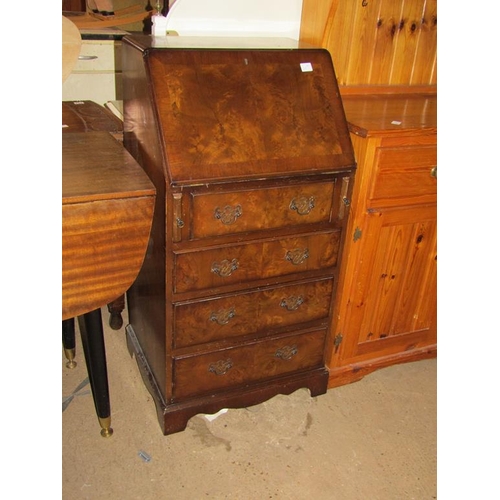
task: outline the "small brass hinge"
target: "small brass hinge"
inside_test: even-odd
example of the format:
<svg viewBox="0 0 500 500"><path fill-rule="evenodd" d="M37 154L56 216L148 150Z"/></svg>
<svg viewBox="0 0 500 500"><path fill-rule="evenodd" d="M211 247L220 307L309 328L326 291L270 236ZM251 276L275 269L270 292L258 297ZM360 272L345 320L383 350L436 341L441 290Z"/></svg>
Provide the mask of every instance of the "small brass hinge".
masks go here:
<svg viewBox="0 0 500 500"><path fill-rule="evenodd" d="M343 337L341 333L339 333L335 336L334 341L335 353L338 351L339 347L343 340Z"/></svg>
<svg viewBox="0 0 500 500"><path fill-rule="evenodd" d="M361 238L362 234L362 230L358 227L356 227L354 231L353 240L355 242Z"/></svg>

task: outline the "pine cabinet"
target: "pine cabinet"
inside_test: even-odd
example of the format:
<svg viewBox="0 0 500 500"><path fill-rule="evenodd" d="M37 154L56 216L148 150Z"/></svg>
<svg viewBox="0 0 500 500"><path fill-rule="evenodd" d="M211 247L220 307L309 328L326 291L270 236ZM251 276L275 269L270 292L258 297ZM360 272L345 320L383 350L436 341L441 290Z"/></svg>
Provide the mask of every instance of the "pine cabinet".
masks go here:
<svg viewBox="0 0 500 500"><path fill-rule="evenodd" d="M327 50L299 46L296 42L277 39L264 49L260 40L167 37L155 38L137 35L123 39L124 144L148 174L158 190L150 242L142 270L127 295L130 324L126 327L128 343L154 400L163 434L181 431L196 413L214 413L224 408L245 407L306 386L314 396L326 392L329 378L325 355L340 262L355 170L353 150L331 59Z"/></svg>
<svg viewBox="0 0 500 500"><path fill-rule="evenodd" d="M346 234L346 240L333 319L332 335L329 342L330 387L355 380L377 368L398 362L415 360L436 355L437 327L436 323L437 307L437 154L436 95L404 95L347 95L343 100L358 167L351 208L351 216Z"/></svg>

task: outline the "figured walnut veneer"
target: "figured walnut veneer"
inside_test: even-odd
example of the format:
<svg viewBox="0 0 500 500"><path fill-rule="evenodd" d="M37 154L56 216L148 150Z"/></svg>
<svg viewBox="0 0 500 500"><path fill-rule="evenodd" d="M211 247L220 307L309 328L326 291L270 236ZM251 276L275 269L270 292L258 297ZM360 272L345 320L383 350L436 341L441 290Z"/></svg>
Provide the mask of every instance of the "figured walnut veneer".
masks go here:
<svg viewBox="0 0 500 500"><path fill-rule="evenodd" d="M329 376L325 366L325 348L329 327L355 166L352 148L330 56L325 50L307 47L254 49L251 41L245 46L220 48L203 38L204 47L181 47L182 37L156 38L133 36L124 38L124 143L156 185L158 199L150 243L143 268L128 294L129 313L128 340L156 406L163 434L182 431L193 414L215 412L223 408L248 406L307 386L313 396L325 393Z"/></svg>

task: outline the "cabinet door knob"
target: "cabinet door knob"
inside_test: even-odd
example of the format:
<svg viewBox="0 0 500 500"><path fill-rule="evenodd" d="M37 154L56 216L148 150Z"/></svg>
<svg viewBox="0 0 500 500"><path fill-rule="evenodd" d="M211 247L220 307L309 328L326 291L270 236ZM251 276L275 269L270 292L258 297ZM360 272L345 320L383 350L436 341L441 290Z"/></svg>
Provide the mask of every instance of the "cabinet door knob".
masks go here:
<svg viewBox="0 0 500 500"><path fill-rule="evenodd" d="M79 55L78 58L78 60L94 60L98 58L98 56L94 55Z"/></svg>
<svg viewBox="0 0 500 500"><path fill-rule="evenodd" d="M437 178L437 166L433 166L435 167L432 167L430 173L431 177Z"/></svg>

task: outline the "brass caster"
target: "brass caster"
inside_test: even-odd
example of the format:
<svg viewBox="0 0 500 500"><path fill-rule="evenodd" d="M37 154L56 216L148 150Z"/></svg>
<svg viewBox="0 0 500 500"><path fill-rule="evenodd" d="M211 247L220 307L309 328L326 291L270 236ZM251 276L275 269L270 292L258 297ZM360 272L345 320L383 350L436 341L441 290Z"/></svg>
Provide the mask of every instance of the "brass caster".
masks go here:
<svg viewBox="0 0 500 500"><path fill-rule="evenodd" d="M78 365L77 364L74 360L75 354L75 350L74 348L72 349L64 349L65 355L68 361L67 360L66 366L68 369L72 369L76 367Z"/></svg>
<svg viewBox="0 0 500 500"><path fill-rule="evenodd" d="M110 426L111 421L111 417L108 417L104 418L99 418L99 420L101 427L101 436L106 438L111 436L113 434L113 430Z"/></svg>
<svg viewBox="0 0 500 500"><path fill-rule="evenodd" d="M106 438L110 437L113 433L113 429L111 428L102 428L100 434L101 432L101 436Z"/></svg>

